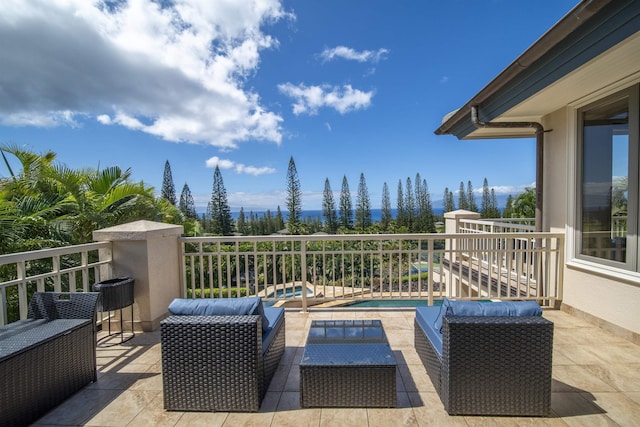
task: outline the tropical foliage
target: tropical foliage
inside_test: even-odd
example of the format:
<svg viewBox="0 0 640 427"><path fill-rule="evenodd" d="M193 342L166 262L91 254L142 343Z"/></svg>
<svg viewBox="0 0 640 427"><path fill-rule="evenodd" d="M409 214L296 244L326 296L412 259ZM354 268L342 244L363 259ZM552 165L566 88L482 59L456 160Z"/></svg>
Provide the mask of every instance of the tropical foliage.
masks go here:
<svg viewBox="0 0 640 427"><path fill-rule="evenodd" d="M6 172L0 179L0 253L7 253L91 242L93 230L141 219L161 221L175 218L180 212L173 212L155 198L153 188L131 180L131 170L114 166L101 169L72 169L56 161L56 154L50 151L43 154L38 154L15 145L1 145L0 150Z"/></svg>

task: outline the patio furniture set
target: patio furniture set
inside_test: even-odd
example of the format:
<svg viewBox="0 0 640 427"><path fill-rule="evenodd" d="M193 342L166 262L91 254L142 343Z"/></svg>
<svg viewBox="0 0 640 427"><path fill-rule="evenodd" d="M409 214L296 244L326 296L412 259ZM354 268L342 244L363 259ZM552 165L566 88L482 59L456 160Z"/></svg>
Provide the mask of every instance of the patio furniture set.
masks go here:
<svg viewBox="0 0 640 427"><path fill-rule="evenodd" d="M536 302L475 302L451 301L444 298L442 306L416 308L415 347L448 414L548 416L550 411L553 323L541 317L542 311ZM173 315L161 323L163 382L165 409L187 411L258 411L279 360L284 351L284 308L262 307L260 297L231 300L176 300L169 308ZM396 407L396 362L380 320L312 321L300 364L300 407Z"/></svg>
<svg viewBox="0 0 640 427"><path fill-rule="evenodd" d="M536 302L512 302L490 303L451 301L444 298L442 306L415 308L415 348L448 414L548 416L550 411L553 323L541 317L541 309ZM160 323L164 409L172 411L258 411L285 349L285 313L283 308L263 306L260 296L235 299L175 299L169 307L170 315ZM95 316L99 293L35 293L30 303L28 319L0 328L0 425L19 425L33 421L97 378ZM396 362L380 320L312 321L300 364L300 399L302 407L396 407Z"/></svg>

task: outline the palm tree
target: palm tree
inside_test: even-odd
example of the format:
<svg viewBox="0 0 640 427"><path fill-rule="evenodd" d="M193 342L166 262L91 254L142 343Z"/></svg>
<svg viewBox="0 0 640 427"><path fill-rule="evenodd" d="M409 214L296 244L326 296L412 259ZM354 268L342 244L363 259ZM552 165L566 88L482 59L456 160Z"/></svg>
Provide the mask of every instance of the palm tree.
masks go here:
<svg viewBox="0 0 640 427"><path fill-rule="evenodd" d="M138 219L162 220L162 206L156 202L152 187L147 187L142 183L130 182L131 170L122 170L118 167L110 167L102 170L88 169L75 170L53 162L56 154L50 151L42 155L11 145L3 145L0 149L9 176L0 179L0 221L2 225L3 251L31 250L39 248L91 242L93 230ZM18 172L14 171L7 158L9 153L19 161L22 169Z"/></svg>

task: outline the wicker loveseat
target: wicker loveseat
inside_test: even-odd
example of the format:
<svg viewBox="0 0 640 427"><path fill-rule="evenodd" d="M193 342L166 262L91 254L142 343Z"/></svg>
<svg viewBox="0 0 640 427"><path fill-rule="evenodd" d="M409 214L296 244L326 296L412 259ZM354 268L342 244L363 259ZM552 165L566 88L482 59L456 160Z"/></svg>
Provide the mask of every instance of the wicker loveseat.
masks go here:
<svg viewBox="0 0 640 427"><path fill-rule="evenodd" d="M173 314L161 322L161 342L164 408L168 410L191 411L230 411L257 412L284 351L285 343L285 327L284 308L263 307L259 297L233 299L174 300L168 309Z"/></svg>
<svg viewBox="0 0 640 427"><path fill-rule="evenodd" d="M0 328L0 426L28 425L62 402L89 383L97 380L96 357L96 326L95 317L99 293L73 293L35 292L30 302L27 319L15 322Z"/></svg>
<svg viewBox="0 0 640 427"><path fill-rule="evenodd" d="M417 307L415 321L415 347L447 412L452 415L474 414L479 415L548 416L550 411L551 390L553 323L541 317L541 311L536 302L507 302L491 303L451 301L445 299L441 307Z"/></svg>

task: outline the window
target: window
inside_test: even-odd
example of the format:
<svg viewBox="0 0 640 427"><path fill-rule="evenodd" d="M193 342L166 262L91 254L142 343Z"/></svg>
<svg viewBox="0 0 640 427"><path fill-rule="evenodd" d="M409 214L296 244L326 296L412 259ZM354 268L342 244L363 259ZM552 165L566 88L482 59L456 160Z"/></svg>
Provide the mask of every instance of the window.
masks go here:
<svg viewBox="0 0 640 427"><path fill-rule="evenodd" d="M638 241L637 237L638 221L638 130L638 88L634 87L579 110L580 139L579 143L578 216L577 251L580 258L625 269L637 271Z"/></svg>

